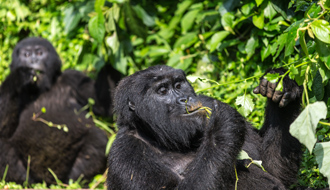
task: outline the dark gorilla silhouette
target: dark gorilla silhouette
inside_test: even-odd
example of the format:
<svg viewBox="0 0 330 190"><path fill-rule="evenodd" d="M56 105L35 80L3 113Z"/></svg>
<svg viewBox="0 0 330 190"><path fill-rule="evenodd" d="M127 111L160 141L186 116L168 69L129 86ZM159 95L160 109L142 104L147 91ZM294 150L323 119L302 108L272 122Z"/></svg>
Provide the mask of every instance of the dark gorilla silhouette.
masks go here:
<svg viewBox="0 0 330 190"><path fill-rule="evenodd" d="M227 189L234 189L236 180L235 169L238 175L238 189L253 190L285 189L295 182L300 159L300 143L289 134L289 127L300 112L300 105L301 87L287 77L284 80L284 87L283 92L274 91L277 84L273 84L262 78L260 84L254 91L268 97L264 125L260 131L255 130L237 111L226 104L210 97L195 94L194 90L187 80L183 71L166 66L154 66L134 74L123 79L116 88L114 103L118 118L117 122L119 131L110 151L108 162L109 166L107 181L108 189L114 190L139 189L147 190L162 189L196 190ZM253 164L248 168L244 167L252 161L248 160L237 161L237 156L242 149L246 151L253 160L261 160L267 172ZM212 114L209 120L207 117L207 113L204 107L212 108ZM268 72L284 73L283 69L276 69Z"/></svg>
<svg viewBox="0 0 330 190"><path fill-rule="evenodd" d="M107 142L107 136L103 131L96 127L91 118L85 119L86 111L76 115L75 110L79 110L88 103L88 98L92 98L96 101L93 109L94 113L100 115L107 115L112 112L111 106L111 91L119 76L109 65L99 72L96 82L80 72L72 70L61 71L61 61L53 46L47 40L40 38L27 38L18 43L14 49L12 56L12 62L10 66L11 72L0 87L0 148L1 152L0 159L0 178L2 178L7 164L9 166L5 181L14 181L22 184L26 179L29 155L31 159L30 163L29 182L31 183L44 181L48 183L54 183L55 179L47 169L51 169L61 181L66 182L70 179L76 180L81 176L87 181L97 174L106 171L106 159L105 150ZM54 127L50 127L41 120L55 124L66 124L68 131ZM46 113L41 112L42 107L46 107ZM35 113L35 119L32 118Z"/></svg>

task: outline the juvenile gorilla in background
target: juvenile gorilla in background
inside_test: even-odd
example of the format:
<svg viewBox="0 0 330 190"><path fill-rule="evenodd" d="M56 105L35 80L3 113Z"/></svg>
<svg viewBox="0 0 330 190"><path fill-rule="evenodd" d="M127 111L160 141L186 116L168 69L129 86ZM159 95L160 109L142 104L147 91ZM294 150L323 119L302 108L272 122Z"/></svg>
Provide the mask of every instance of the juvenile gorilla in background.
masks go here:
<svg viewBox="0 0 330 190"><path fill-rule="evenodd" d="M30 159L29 183L40 182L54 183L55 179L47 169L51 169L62 182L66 182L70 179L78 179L81 175L88 180L97 174L106 171L106 159L105 150L107 142L107 137L105 133L95 126L91 118L85 119L86 110L78 115L73 110L79 110L88 103L88 98L95 99L94 114L107 115L110 111L111 98L109 90L113 89L117 74L111 75L108 67L101 70L95 82L80 72L72 70L68 70L61 73L61 61L53 46L47 40L40 38L27 38L16 45L12 55L11 72L0 87L0 163L0 179L2 179L6 166L9 166L5 181L14 181L22 184L26 179L29 155ZM54 124L65 124L68 128L68 132L51 127L44 123L32 119L34 112L38 117ZM46 107L46 113L41 112L42 107Z"/></svg>
<svg viewBox="0 0 330 190"><path fill-rule="evenodd" d="M260 85L253 91L268 97L264 125L260 131L255 130L239 113L228 105L209 97L201 95L196 95L192 87L187 80L183 71L164 66L154 66L125 78L120 82L116 90L114 102L116 111L118 115L117 122L119 131L110 151L108 163L109 167L107 181L108 189L118 190L137 189L149 190L162 189L196 190L234 189L236 180L235 169L238 174L238 189L253 190L285 189L295 183L298 170L300 155L300 143L289 134L289 127L299 113L301 89L295 82L286 77L284 81L284 87L283 92L275 91L276 84L269 83L266 79L261 78ZM252 161L248 160L237 161L237 156L242 149L246 151L253 160L261 160L266 172L254 164L248 168L244 167ZM209 120L204 107L212 108L212 114ZM269 72L283 74L284 70L278 69Z"/></svg>

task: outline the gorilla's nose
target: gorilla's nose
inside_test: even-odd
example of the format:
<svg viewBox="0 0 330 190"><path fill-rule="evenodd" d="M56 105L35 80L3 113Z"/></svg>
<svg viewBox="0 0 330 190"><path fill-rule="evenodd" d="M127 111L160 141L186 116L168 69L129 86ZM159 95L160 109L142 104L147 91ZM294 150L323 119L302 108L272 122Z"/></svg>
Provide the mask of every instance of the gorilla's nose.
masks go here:
<svg viewBox="0 0 330 190"><path fill-rule="evenodd" d="M190 97L180 97L177 99L177 103L180 104L184 105L188 103L188 102L192 100L192 98Z"/></svg>

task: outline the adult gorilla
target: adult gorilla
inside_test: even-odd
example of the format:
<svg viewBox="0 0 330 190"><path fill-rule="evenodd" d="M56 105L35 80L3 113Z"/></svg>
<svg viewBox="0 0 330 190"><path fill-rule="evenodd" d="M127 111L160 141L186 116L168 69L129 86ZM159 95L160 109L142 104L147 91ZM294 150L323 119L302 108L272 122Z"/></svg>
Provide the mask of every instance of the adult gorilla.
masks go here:
<svg viewBox="0 0 330 190"><path fill-rule="evenodd" d="M62 182L66 182L70 179L78 179L81 175L87 180L106 169L106 162L105 149L107 142L107 135L95 126L91 118L85 119L86 111L76 115L75 110L79 110L88 103L88 98L95 99L94 113L101 115L106 115L110 112L111 97L109 92L118 75L110 75L109 68L104 68L100 73L96 82L92 80L80 72L71 69L61 73L61 61L53 46L47 40L40 38L27 38L18 43L14 49L12 56L12 62L10 66L11 72L0 87L0 148L1 152L0 159L0 179L4 173L6 166L9 166L5 181L14 181L22 184L26 179L28 164L28 156L30 159L29 183L40 182L54 183L56 181L48 169L52 170ZM57 124L64 124L69 128L67 132L51 126ZM46 107L46 113L41 112L42 107ZM101 103L101 101L110 103Z"/></svg>
<svg viewBox="0 0 330 190"><path fill-rule="evenodd" d="M125 78L119 83L115 93L115 109L118 115L118 125L119 131L109 154L108 189L141 189L145 190L158 189L200 190L209 189L234 189L236 179L235 170L238 174L238 189L262 190L267 189L285 189L295 182L298 169L300 153L300 143L290 135L288 130L290 125L299 113L301 90L296 83L288 78L284 79L284 92L275 91L276 84L272 84L261 78L261 84L253 91L268 97L264 126L260 131L255 131L251 125L235 110L228 105L209 97L196 94L187 80L183 71L164 66L154 66ZM237 157L242 148L255 160L262 160L266 172L257 166L252 164L249 168L244 167L250 160L237 161ZM207 117L207 113L204 107L212 108L212 114L209 120ZM278 72L282 74L283 70L278 69L269 72Z"/></svg>

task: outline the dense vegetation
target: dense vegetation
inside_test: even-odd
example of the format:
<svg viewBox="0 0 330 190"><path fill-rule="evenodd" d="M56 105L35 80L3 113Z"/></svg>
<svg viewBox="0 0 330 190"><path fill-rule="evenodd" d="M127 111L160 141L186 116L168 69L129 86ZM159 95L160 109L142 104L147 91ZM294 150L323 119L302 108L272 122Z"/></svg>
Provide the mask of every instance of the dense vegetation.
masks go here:
<svg viewBox="0 0 330 190"><path fill-rule="evenodd" d="M92 77L106 64L111 64L126 76L154 64L166 64L185 71L197 91L217 98L235 107L258 128L262 125L264 99L252 93L252 88L256 86L258 79L267 68L283 66L288 69L287 74L304 87L303 105L304 109L301 115L291 127L291 133L295 136L306 146L300 171L298 185L319 188L327 186L330 180L330 126L327 112L330 108L330 27L329 23L330 13L330 0L293 0L289 1L275 0L224 0L220 1L198 0L164 1L138 0L99 0L93 1L71 0L32 0L28 1L16 0L7 1L0 0L0 81L3 81L9 72L10 56L14 46L20 40L28 36L41 36L51 41L59 53L63 62L62 69L73 68L85 72ZM0 187L18 188L15 184L9 183L2 180ZM280 80L284 76L269 75L269 80ZM54 186L74 188L80 183L74 183L68 186ZM44 183L30 187L45 188ZM103 179L99 179L92 185L96 186Z"/></svg>

